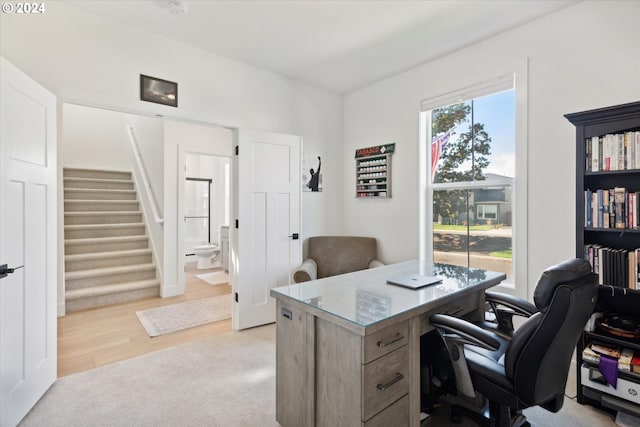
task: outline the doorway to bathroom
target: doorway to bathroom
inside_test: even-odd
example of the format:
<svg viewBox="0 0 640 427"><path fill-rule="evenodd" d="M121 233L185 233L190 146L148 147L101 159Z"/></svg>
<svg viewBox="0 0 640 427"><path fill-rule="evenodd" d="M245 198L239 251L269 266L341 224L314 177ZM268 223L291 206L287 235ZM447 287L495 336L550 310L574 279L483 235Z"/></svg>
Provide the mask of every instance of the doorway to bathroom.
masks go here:
<svg viewBox="0 0 640 427"><path fill-rule="evenodd" d="M229 200L230 182L229 157L198 153L186 152L184 158L184 172L182 205L183 217L182 246L184 257L184 268L185 280L190 277L202 280L212 285L229 283Z"/></svg>
<svg viewBox="0 0 640 427"><path fill-rule="evenodd" d="M187 152L185 156L185 163L184 167L185 175L183 191L183 246L185 257L185 268L190 269L194 263L196 269L201 270L222 269L226 274L229 270L228 261L228 233L230 198L230 157Z"/></svg>

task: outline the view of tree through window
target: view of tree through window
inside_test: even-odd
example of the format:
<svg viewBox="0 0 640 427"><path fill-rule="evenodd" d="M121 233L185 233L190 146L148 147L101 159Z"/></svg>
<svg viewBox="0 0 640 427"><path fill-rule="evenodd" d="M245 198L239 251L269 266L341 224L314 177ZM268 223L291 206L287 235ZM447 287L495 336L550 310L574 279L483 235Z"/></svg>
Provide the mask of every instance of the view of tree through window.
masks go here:
<svg viewBox="0 0 640 427"><path fill-rule="evenodd" d="M512 197L515 173L515 90L503 92L431 110L431 164L432 168L431 183L433 199L433 256L435 262L464 265L512 274Z"/></svg>

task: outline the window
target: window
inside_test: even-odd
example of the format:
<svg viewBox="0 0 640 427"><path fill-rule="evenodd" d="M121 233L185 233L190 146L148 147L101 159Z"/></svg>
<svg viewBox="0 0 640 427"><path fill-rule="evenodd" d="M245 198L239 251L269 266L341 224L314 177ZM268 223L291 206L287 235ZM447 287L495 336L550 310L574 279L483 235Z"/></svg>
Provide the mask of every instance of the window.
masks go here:
<svg viewBox="0 0 640 427"><path fill-rule="evenodd" d="M522 177L519 169L527 168L517 154L526 152L516 144L518 135L526 135L517 126L518 107L514 74L509 74L453 93L423 101L421 117L422 170L421 199L421 258L438 263L446 263L503 272L507 274L506 286L514 289L514 247L517 231L523 229L516 227L516 189ZM520 227L525 226L523 205L518 212L523 212L522 218L518 217ZM526 297L526 288L514 293ZM522 268L523 283L526 283L526 274ZM525 247L522 237L518 242ZM525 227L522 235L527 235Z"/></svg>
<svg viewBox="0 0 640 427"><path fill-rule="evenodd" d="M476 205L477 209L477 219L482 220L496 220L498 216L498 205Z"/></svg>

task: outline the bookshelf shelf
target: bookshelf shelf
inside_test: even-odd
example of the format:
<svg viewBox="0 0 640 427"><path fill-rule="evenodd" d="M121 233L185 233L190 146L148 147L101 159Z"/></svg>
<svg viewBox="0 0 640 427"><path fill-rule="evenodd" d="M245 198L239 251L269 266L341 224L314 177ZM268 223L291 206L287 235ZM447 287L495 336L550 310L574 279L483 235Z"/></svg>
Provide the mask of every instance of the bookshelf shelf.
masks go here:
<svg viewBox="0 0 640 427"><path fill-rule="evenodd" d="M640 288L637 256L640 252L640 221L638 208L640 189L640 101L622 105L564 115L576 127L576 257L588 259L600 277L601 285L596 312L615 313L622 316L637 317L640 304ZM615 346L631 347L640 357L640 342L626 340L595 331L585 331L578 343L576 354L577 358L577 399L579 403L587 403L604 408L608 398L606 388L599 390L592 388L588 378L581 378L584 374L582 352L592 339ZM631 412L640 413L640 405L635 401L627 400ZM628 375L629 380L640 385L640 376ZM624 223L624 228L615 227L616 223ZM609 221L610 228L600 227Z"/></svg>
<svg viewBox="0 0 640 427"><path fill-rule="evenodd" d="M636 174L640 173L640 169L637 169L633 168L635 169L631 169L616 171L609 171L589 172L585 172L584 175L587 176L598 176L617 175Z"/></svg>
<svg viewBox="0 0 640 427"><path fill-rule="evenodd" d="M636 233L640 234L640 229L620 228L601 228L585 227L583 230L586 232L593 232L616 233L623 234L628 233Z"/></svg>
<svg viewBox="0 0 640 427"><path fill-rule="evenodd" d="M609 343L617 346L631 348L635 350L640 350L640 341L636 340L617 337L607 334L600 332L585 332L585 337L590 340L597 341L605 341Z"/></svg>

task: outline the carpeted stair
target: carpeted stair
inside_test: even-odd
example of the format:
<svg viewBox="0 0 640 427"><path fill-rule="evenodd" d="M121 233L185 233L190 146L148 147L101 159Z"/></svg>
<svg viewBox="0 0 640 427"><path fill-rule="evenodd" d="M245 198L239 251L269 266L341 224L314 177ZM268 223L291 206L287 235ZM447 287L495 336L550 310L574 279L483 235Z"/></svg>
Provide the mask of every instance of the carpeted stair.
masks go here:
<svg viewBox="0 0 640 427"><path fill-rule="evenodd" d="M159 295L160 282L157 277L148 238L130 172L106 171L64 168L65 290L66 312L73 311L151 297Z"/></svg>

